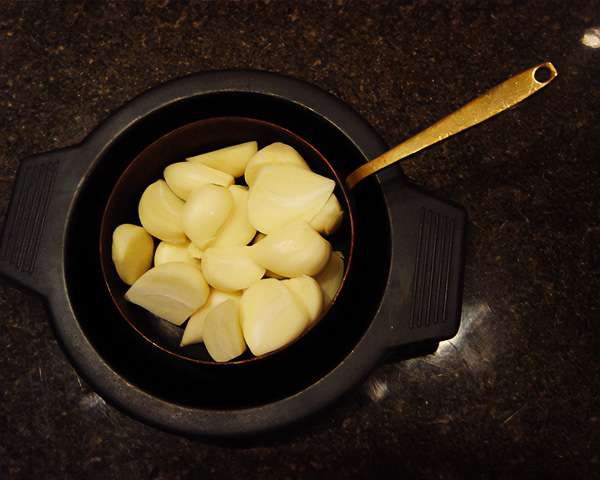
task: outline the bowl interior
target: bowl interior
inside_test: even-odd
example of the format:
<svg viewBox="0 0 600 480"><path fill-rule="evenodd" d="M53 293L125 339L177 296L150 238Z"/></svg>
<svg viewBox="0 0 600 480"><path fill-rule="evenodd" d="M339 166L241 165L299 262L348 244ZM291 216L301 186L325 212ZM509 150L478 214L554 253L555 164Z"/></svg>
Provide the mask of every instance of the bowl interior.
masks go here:
<svg viewBox="0 0 600 480"><path fill-rule="evenodd" d="M282 142L295 148L307 162L313 171L336 181L335 193L344 211L344 220L340 229L328 238L334 251L341 251L345 261L346 273L351 262L353 247L353 220L346 189L329 163L310 145L298 136L283 128L261 120L239 117L218 117L190 123L171 132L154 142L135 158L119 179L109 198L102 220L100 235L100 252L103 274L112 297L119 310L132 327L151 343L169 353L191 361L206 363L215 363L202 343L180 347L183 328L157 318L142 308L123 299L128 286L118 278L111 257L112 233L117 226L124 223L140 224L137 209L138 202L145 188L160 178L165 167L173 163L184 161L189 157L221 148L253 140L257 141L259 149L273 142ZM229 362L234 363L253 361L265 356L255 357L247 350L245 354ZM306 334L317 324L318 320L295 341ZM327 315L328 307L321 316ZM277 354L278 350L265 355ZM238 183L244 184L242 179L238 179Z"/></svg>
<svg viewBox="0 0 600 480"><path fill-rule="evenodd" d="M88 343L80 348L95 350L111 369L128 381L132 388L169 402L196 408L238 409L267 404L298 393L321 379L343 362L370 327L387 284L391 245L388 207L380 185L375 179L364 179L358 197L348 196L345 207L352 211L354 230L352 261L338 297L322 320L301 339L278 353L256 361L227 364L193 361L170 352L169 333L151 328L142 335L125 320L107 285L102 270L103 259L98 248L104 214L112 194L116 206L116 186L134 160L159 139L196 122L223 117L239 117L252 118L276 125L302 139L325 157L339 178L343 178L355 168L368 160L353 139L326 118L314 110L281 97L254 93L219 92L196 97L183 98L153 111L126 128L103 147L76 192L66 226L64 253L64 278L70 306ZM142 190L159 175L163 166L158 162L151 168L141 169L137 192L124 190L117 195L130 196L132 201L117 209L113 222L133 216ZM242 130L227 138L200 139L201 144L188 143L176 156L197 153L198 146L208 150L242 141L247 135ZM340 248L351 249L348 240L341 240ZM149 342L144 336L157 336L158 342ZM301 154L313 155L302 150L307 146L298 145ZM166 342L166 347L156 348L159 342ZM330 168L321 161L319 168Z"/></svg>

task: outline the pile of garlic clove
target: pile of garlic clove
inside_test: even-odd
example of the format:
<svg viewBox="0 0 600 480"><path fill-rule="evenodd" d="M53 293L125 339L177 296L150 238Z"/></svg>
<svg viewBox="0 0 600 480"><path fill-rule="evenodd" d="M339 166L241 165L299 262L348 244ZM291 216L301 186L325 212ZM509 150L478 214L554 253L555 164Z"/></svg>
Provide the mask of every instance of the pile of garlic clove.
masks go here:
<svg viewBox="0 0 600 480"><path fill-rule="evenodd" d="M313 324L332 301L341 284L344 268L342 252L334 251L326 237L338 230L343 222L343 211L334 192L335 182L312 171L300 154L291 146L281 143L273 143L259 150L257 142L253 141L201 154L167 166L161 178L147 187L140 198L138 209L140 225L121 224L113 231L112 258L118 275L129 287L124 297L162 319L182 327L181 347L202 342L215 362L226 362L240 356L248 349L256 357L286 346Z"/></svg>

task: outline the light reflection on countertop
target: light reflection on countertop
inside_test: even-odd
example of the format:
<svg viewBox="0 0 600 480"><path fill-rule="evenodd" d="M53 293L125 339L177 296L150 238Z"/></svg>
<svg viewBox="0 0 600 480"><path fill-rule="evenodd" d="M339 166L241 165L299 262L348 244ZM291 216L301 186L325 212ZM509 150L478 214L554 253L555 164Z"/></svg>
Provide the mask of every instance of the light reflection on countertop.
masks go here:
<svg viewBox="0 0 600 480"><path fill-rule="evenodd" d="M389 391L387 380L378 378L374 376L367 384L366 392L369 397L375 402L379 402L386 397Z"/></svg>
<svg viewBox="0 0 600 480"><path fill-rule="evenodd" d="M103 408L106 404L104 400L98 395L92 392L84 395L80 400L79 405L82 410L86 411L98 408Z"/></svg>
<svg viewBox="0 0 600 480"><path fill-rule="evenodd" d="M591 48L596 49L600 48L600 27L593 27L585 30L584 34L581 39L581 43L585 46Z"/></svg>
<svg viewBox="0 0 600 480"><path fill-rule="evenodd" d="M490 308L487 302L481 301L477 303L463 304L460 327L458 333L451 339L440 342L438 349L436 354L440 356L448 355L451 352L462 347L463 343L468 340L469 333L471 332L475 325L485 321L491 312Z"/></svg>

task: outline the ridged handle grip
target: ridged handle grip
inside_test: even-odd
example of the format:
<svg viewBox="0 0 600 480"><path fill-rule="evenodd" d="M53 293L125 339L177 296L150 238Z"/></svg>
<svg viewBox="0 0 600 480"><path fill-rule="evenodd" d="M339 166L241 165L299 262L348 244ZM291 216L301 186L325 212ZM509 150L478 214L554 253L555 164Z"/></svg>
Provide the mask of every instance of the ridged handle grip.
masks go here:
<svg viewBox="0 0 600 480"><path fill-rule="evenodd" d="M58 160L49 160L44 158L25 163L19 174L13 194L13 202L6 221L0 252L2 262L10 266L17 272L29 275L34 273L37 254L42 231L48 210L48 206L52 192L59 164Z"/></svg>
<svg viewBox="0 0 600 480"><path fill-rule="evenodd" d="M390 207L392 227L392 255L389 281L379 314L389 325L384 339L389 348L396 348L404 345L445 340L453 337L459 329L462 304L462 295L464 256L466 237L467 213L462 207L443 201L415 188L399 185L388 188L387 197Z"/></svg>
<svg viewBox="0 0 600 480"><path fill-rule="evenodd" d="M423 206L420 211L419 234L417 248L415 255L415 273L411 295L412 301L409 322L409 328L426 328L433 325L442 324L448 322L448 307L449 288L451 281L451 269L453 262L452 253L455 241L457 219L437 211Z"/></svg>
<svg viewBox="0 0 600 480"><path fill-rule="evenodd" d="M70 149L64 149L33 156L23 160L18 170L6 216L4 220L0 241L0 275L38 293L44 293L49 271L56 266L60 255L55 247L53 255L42 253L51 242L55 246L62 242L61 233L48 235L48 224L56 223L55 220L64 223L64 219L56 219L55 210L53 206L57 191L64 182L59 179L59 171L63 163L69 156Z"/></svg>

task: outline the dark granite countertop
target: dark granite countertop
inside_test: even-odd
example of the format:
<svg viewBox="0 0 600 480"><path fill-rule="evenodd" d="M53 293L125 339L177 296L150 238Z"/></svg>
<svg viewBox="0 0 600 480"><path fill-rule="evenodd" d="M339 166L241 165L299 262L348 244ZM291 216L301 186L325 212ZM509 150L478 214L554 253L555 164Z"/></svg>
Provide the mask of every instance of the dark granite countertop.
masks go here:
<svg viewBox="0 0 600 480"><path fill-rule="evenodd" d="M0 8L0 219L5 216L18 164L24 157L77 143L121 104L151 87L189 73L222 68L253 68L279 72L313 83L348 103L371 123L391 146L404 140L510 76L545 61L553 62L560 76L544 90L506 113L405 161L405 174L417 185L467 208L469 219L462 325L458 335L430 355L382 364L363 385L319 417L281 436L237 444L220 444L178 437L142 424L102 401L75 372L56 341L41 301L0 281L0 479L93 479L116 478L171 479L212 478L557 478L600 478L599 428L600 304L599 142L600 134L600 1L327 1L57 1L2 0Z"/></svg>

